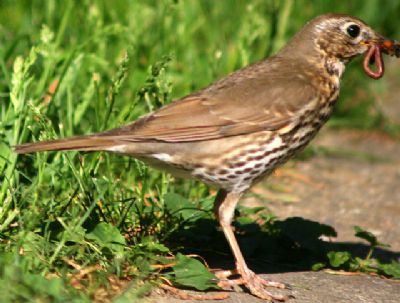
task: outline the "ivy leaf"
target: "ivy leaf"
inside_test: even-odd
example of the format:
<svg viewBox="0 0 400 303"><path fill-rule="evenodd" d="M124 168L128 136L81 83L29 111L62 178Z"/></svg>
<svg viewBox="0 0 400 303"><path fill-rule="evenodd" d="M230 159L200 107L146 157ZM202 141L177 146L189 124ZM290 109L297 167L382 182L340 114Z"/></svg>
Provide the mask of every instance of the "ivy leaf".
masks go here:
<svg viewBox="0 0 400 303"><path fill-rule="evenodd" d="M208 269L199 261L193 258L188 257L180 253L176 254L176 265L172 267L174 272L175 278L175 282L183 286L194 288L198 290L204 290L212 288L218 289L217 285L212 281L216 279L215 275L208 271Z"/></svg>
<svg viewBox="0 0 400 303"><path fill-rule="evenodd" d="M157 253L168 253L171 251L165 245L158 243L150 241L149 242L145 242L141 244L139 244L139 246L144 248L145 250L145 251Z"/></svg>
<svg viewBox="0 0 400 303"><path fill-rule="evenodd" d="M171 214L176 214L181 217L185 220L193 219L195 220L197 218L199 214L199 210L195 209L193 204L191 203L185 198L175 193L167 193L164 197L165 206L169 210Z"/></svg>
<svg viewBox="0 0 400 303"><path fill-rule="evenodd" d="M314 271L318 271L326 267L326 264L321 262L313 264L311 268L313 272Z"/></svg>
<svg viewBox="0 0 400 303"><path fill-rule="evenodd" d="M73 228L66 230L65 231L63 235L67 241L69 241L77 243L80 243L85 240L84 239L85 234L85 230L83 227L79 226L74 226Z"/></svg>
<svg viewBox="0 0 400 303"><path fill-rule="evenodd" d="M126 243L124 238L116 227L110 224L105 222L100 222L102 223L97 224L95 228L91 232L86 234L86 238L93 241L103 248L108 248L112 251L116 253L122 253L124 249Z"/></svg>
<svg viewBox="0 0 400 303"><path fill-rule="evenodd" d="M380 264L379 267L387 276L390 276L396 279L400 279L400 263L398 262L392 261L392 263L386 264Z"/></svg>
<svg viewBox="0 0 400 303"><path fill-rule="evenodd" d="M331 266L337 268L349 261L351 258L351 254L348 252L340 252L330 251L327 255L329 262Z"/></svg>

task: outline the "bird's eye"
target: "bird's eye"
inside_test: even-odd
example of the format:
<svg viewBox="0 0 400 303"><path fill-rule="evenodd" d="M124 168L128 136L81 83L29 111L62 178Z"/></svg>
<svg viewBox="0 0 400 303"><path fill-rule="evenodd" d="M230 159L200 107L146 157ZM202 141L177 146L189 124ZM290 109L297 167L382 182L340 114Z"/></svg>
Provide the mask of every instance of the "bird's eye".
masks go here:
<svg viewBox="0 0 400 303"><path fill-rule="evenodd" d="M358 25L354 24L350 25L349 25L346 30L349 36L353 38L355 38L359 36L360 32L360 27Z"/></svg>

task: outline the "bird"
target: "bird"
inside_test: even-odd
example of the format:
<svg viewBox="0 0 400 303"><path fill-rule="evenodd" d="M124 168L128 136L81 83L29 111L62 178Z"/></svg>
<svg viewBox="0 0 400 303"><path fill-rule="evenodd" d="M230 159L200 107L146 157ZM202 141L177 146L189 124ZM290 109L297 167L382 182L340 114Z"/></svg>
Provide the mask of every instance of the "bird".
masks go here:
<svg viewBox="0 0 400 303"><path fill-rule="evenodd" d="M289 296L270 293L269 287L286 288L285 284L264 279L254 273L247 265L234 234L232 223L236 206L241 197L257 182L267 176L306 146L329 118L338 99L342 75L347 64L355 57L365 54L364 69L368 76L377 79L383 76L382 53L399 56L400 51L397 43L382 36L360 19L348 15L328 13L316 17L310 21L279 51L274 55L236 71L200 90L176 100L121 127L89 135L25 144L14 146L15 152L20 154L44 151L76 150L81 151L105 151L131 156L159 169L164 170L178 177L195 178L218 188L214 205L214 213L230 247L235 261L235 270L220 272L218 285L222 287L241 285L256 297L270 301L285 301ZM371 64L377 67L372 71Z"/></svg>

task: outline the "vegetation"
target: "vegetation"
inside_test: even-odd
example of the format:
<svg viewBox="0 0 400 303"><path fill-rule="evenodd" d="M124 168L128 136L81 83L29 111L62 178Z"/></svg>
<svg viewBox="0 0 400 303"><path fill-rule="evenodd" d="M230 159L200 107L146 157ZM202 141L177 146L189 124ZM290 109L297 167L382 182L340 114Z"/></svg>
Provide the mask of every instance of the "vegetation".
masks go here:
<svg viewBox="0 0 400 303"><path fill-rule="evenodd" d="M210 278L199 261L184 255L192 247L201 247L205 253L207 245L222 237L215 229L212 212L213 190L202 184L192 181L175 180L170 176L147 167L135 159L103 153L49 152L31 155L17 156L9 146L20 143L90 133L122 125L177 98L202 87L234 70L274 53L308 20L323 12L347 12L361 17L389 36L398 32L400 3L396 1L359 0L350 2L324 1L257 0L253 1L161 1L97 0L67 1L19 1L3 0L0 5L0 296L3 302L59 302L72 301L83 302L100 301L132 302L149 291L151 285L161 279L173 281L177 284L202 289L210 287ZM397 129L386 120L370 96L377 94L385 87L385 80L373 84L362 74L359 61L351 66L345 78L344 98L331 125L382 129L393 132ZM263 224L255 229L274 238L279 232L272 215L264 215ZM236 223L244 228L254 225L253 210L243 210ZM200 278L192 280L181 270L184 265ZM361 93L353 88L357 87L367 92L359 103ZM339 265L350 263L350 257ZM220 250L229 253L225 245Z"/></svg>

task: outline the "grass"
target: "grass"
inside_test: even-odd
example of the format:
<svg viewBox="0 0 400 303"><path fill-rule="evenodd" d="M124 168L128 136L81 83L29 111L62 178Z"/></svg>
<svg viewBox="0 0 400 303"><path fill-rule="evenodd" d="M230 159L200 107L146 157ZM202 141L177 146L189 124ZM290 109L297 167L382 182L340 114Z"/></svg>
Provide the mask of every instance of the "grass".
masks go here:
<svg viewBox="0 0 400 303"><path fill-rule="evenodd" d="M400 4L396 1L354 1L350 2L316 1L312 5L307 1L136 1L121 0L113 1L4 1L0 4L0 292L3 302L33 301L38 302L78 301L83 302L115 300L121 302L136 300L148 292L150 286L161 278L178 281L187 281L179 269L183 262L195 271L199 264L182 256L170 271L171 256L190 247L190 243L179 241L180 237L199 236L196 228L202 227L200 241L215 241L216 236L211 225L213 189L193 181L175 180L170 176L147 167L134 159L103 153L84 154L75 152L46 153L24 156L15 155L9 146L20 143L90 133L122 125L177 98L202 87L234 70L274 53L310 18L324 12L334 11L351 13L365 19L380 31L392 37L397 33ZM398 130L377 110L372 97L359 103L356 98L362 89L372 96L385 88L385 80L373 85L361 72L358 61L350 67L345 78L343 98L331 125ZM208 281L195 281L197 288L204 288ZM128 283L134 285L123 292Z"/></svg>

